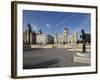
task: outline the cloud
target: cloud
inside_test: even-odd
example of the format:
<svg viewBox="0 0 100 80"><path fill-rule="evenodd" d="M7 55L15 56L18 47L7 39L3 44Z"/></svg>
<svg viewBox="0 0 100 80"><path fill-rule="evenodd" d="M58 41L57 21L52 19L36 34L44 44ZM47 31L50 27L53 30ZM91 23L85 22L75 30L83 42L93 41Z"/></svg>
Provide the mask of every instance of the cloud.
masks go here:
<svg viewBox="0 0 100 80"><path fill-rule="evenodd" d="M36 24L32 23L31 22L32 29L33 31L38 32L39 30L39 28Z"/></svg>
<svg viewBox="0 0 100 80"><path fill-rule="evenodd" d="M80 25L80 26L84 26L88 24L89 24L89 19L84 19L84 20Z"/></svg>
<svg viewBox="0 0 100 80"><path fill-rule="evenodd" d="M81 30L84 29L87 34L87 32L90 33L90 17L89 16L85 16L82 22L79 24L74 25L75 27L75 28L71 30L71 34L74 32L78 32L79 36L81 34Z"/></svg>
<svg viewBox="0 0 100 80"><path fill-rule="evenodd" d="M90 18L88 17L86 17L80 25L81 30L82 29L85 29L85 31L90 32L90 26L91 28L90 24L91 26L90 22Z"/></svg>
<svg viewBox="0 0 100 80"><path fill-rule="evenodd" d="M78 14L72 14L68 17L66 17L68 18L61 21L54 25L52 26L55 28L66 22L70 21L71 19L77 15Z"/></svg>
<svg viewBox="0 0 100 80"><path fill-rule="evenodd" d="M50 28L50 24L46 24L46 26L49 30Z"/></svg>

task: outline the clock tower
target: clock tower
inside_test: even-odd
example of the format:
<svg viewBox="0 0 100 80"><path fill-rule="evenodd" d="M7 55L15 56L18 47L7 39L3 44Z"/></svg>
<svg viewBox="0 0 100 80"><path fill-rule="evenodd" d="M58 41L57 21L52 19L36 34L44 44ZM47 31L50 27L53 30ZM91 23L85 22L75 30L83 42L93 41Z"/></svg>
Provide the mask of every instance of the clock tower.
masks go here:
<svg viewBox="0 0 100 80"><path fill-rule="evenodd" d="M67 42L67 41L68 29L66 28L64 28L64 44L68 43Z"/></svg>

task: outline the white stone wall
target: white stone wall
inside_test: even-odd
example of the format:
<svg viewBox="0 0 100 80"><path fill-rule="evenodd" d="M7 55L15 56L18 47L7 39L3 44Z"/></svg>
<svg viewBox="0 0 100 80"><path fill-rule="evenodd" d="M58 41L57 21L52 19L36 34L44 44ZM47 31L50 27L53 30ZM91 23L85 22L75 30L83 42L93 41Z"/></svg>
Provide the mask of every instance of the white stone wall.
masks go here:
<svg viewBox="0 0 100 80"><path fill-rule="evenodd" d="M59 44L64 42L64 40L63 36L59 36L59 40L58 38Z"/></svg>
<svg viewBox="0 0 100 80"><path fill-rule="evenodd" d="M46 39L48 39L46 34L40 34L36 35L36 43L42 44L40 43L45 44L49 41Z"/></svg>
<svg viewBox="0 0 100 80"><path fill-rule="evenodd" d="M36 36L36 43L39 44L47 44L54 40L55 39L51 36L47 34L39 34L37 35Z"/></svg>
<svg viewBox="0 0 100 80"><path fill-rule="evenodd" d="M66 41L67 41L68 44L72 44L77 42L78 38L78 37L77 33L75 33L71 35L67 35L66 40L62 34L62 36L58 36L60 35L54 37L54 42L56 43L59 42L57 43L62 43Z"/></svg>
<svg viewBox="0 0 100 80"><path fill-rule="evenodd" d="M54 42L56 45L59 41L58 40L58 36L56 34L54 37Z"/></svg>

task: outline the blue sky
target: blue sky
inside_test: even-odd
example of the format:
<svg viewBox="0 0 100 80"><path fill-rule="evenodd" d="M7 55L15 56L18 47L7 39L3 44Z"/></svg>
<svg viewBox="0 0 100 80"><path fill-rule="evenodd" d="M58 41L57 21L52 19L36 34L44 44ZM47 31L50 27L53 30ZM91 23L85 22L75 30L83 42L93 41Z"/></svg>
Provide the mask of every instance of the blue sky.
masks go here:
<svg viewBox="0 0 100 80"><path fill-rule="evenodd" d="M28 23L30 23L32 27L32 31L33 29L36 33L37 32L41 29L43 33L45 33L53 35L56 33L59 33L57 34L62 35L63 33L64 28L68 28L68 34L73 34L74 32L78 32L80 35L81 29L82 29L86 30L84 31L90 33L91 25L90 21L91 19L91 14L87 13L79 13L71 12L73 13L69 12L59 12L43 11L39 11L27 10L23 10L23 32L26 28Z"/></svg>

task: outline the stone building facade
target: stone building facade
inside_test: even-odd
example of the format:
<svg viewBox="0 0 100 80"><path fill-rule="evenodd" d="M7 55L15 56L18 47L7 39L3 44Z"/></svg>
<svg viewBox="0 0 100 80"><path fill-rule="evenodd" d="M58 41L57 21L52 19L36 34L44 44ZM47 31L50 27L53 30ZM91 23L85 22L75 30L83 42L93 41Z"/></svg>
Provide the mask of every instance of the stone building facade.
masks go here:
<svg viewBox="0 0 100 80"><path fill-rule="evenodd" d="M64 44L68 43L67 42L67 38L68 40L67 36L68 38L68 29L66 28L64 28L63 40Z"/></svg>
<svg viewBox="0 0 100 80"><path fill-rule="evenodd" d="M53 44L54 42L54 37L50 35L46 34L37 34L36 37L36 43L39 44Z"/></svg>
<svg viewBox="0 0 100 80"><path fill-rule="evenodd" d="M36 44L36 34L34 30L32 33L32 44Z"/></svg>
<svg viewBox="0 0 100 80"><path fill-rule="evenodd" d="M73 33L72 35L68 35L67 43L70 44L72 44L77 43L78 39L78 36L77 32Z"/></svg>
<svg viewBox="0 0 100 80"><path fill-rule="evenodd" d="M38 44L70 44L77 43L78 37L77 33L75 33L71 35L68 34L68 29L66 28L64 28L63 35L58 35L57 33L53 36L52 36L48 34L42 33L42 30L39 30L39 33L36 33L34 30L33 32L30 23L29 25L28 23L27 28L23 33L23 42L25 45Z"/></svg>
<svg viewBox="0 0 100 80"><path fill-rule="evenodd" d="M32 44L32 30L30 24L29 25L28 23L27 28L23 33L23 43L25 44L29 44L27 45Z"/></svg>
<svg viewBox="0 0 100 80"><path fill-rule="evenodd" d="M73 35L68 35L68 29L66 28L65 27L63 35L59 35L56 33L54 37L54 43L57 44L70 44L77 43L78 37L77 33L71 34Z"/></svg>
<svg viewBox="0 0 100 80"><path fill-rule="evenodd" d="M28 24L26 29L23 33L23 42L25 45L29 45L35 43L36 43L36 34L34 31L33 32L30 24Z"/></svg>

